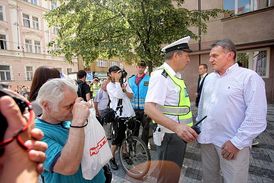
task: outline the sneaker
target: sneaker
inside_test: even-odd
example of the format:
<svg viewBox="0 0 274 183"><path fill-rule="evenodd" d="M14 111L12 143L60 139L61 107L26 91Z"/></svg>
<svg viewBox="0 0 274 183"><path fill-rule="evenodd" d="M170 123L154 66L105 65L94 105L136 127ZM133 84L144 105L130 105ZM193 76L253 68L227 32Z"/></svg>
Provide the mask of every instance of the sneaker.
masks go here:
<svg viewBox="0 0 274 183"><path fill-rule="evenodd" d="M113 157L110 161L110 165L113 170L118 170L118 166L115 159Z"/></svg>

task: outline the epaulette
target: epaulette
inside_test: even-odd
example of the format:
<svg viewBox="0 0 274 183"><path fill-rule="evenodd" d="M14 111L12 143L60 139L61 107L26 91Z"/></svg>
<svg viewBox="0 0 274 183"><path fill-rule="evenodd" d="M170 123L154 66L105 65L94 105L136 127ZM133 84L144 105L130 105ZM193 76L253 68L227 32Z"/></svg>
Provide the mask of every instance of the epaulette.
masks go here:
<svg viewBox="0 0 274 183"><path fill-rule="evenodd" d="M162 75L166 78L168 77L168 74L165 70L164 68L161 74Z"/></svg>

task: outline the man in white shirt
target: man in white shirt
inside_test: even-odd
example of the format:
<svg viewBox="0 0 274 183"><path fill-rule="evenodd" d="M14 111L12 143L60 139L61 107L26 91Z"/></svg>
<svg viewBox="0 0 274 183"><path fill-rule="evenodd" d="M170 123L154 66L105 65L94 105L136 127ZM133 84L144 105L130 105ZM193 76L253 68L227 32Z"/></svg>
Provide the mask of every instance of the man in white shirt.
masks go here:
<svg viewBox="0 0 274 183"><path fill-rule="evenodd" d="M203 182L208 183L222 182L221 172L225 183L246 183L248 180L248 173L250 152L250 148L253 139L266 129L266 118L267 106L264 81L257 73L251 70L239 67L235 60L236 56L236 49L234 43L229 39L220 40L213 44L210 53L210 57L209 61L215 72L209 74L204 83L199 105L197 119L201 119L204 116L208 116L201 125L201 132L197 140L201 145L202 168L203 176Z"/></svg>
<svg viewBox="0 0 274 183"><path fill-rule="evenodd" d="M107 93L109 94L110 102L110 106L116 113L119 117L128 117L135 116L134 110L129 99L133 97L133 93L131 89L127 83L121 83L122 70L117 66L116 65L109 68L109 72L108 73L111 81L107 85ZM116 137L112 142L111 148L113 156L113 159L110 160L110 165L113 170L117 170L118 166L115 159L115 152L117 148L117 145L120 145L125 137L125 131L126 127L122 124L124 123L119 123L119 125L117 126ZM115 125L118 125L115 122L113 128L116 129Z"/></svg>
<svg viewBox="0 0 274 183"><path fill-rule="evenodd" d="M159 175L156 182L167 183L175 183L179 181L182 166L186 147L186 142L194 141L197 137L196 132L191 127L193 123L192 120L192 114L190 110L190 102L188 93L184 82L181 78L181 74L179 72L183 70L190 61L189 54L191 51L188 46L189 36L181 39L163 48L162 50L165 54L165 63L159 68L151 74L148 91L145 102L145 113L158 124L157 131L160 130L163 134L163 138L161 139L161 143L158 149L159 166L156 170L159 170Z"/></svg>

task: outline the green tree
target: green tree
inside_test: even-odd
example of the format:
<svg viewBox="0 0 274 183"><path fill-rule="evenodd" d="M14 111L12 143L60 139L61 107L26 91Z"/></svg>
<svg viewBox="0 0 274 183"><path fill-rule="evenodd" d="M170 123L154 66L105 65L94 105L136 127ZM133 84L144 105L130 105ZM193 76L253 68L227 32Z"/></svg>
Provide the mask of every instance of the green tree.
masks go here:
<svg viewBox="0 0 274 183"><path fill-rule="evenodd" d="M162 61L160 50L163 45L174 41L184 36L189 35L193 38L198 38L193 32L188 29L191 27L200 27L202 32L205 32L207 27L206 24L210 17L215 17L223 10L214 9L205 11L191 11L182 7L184 0L90 0L60 0L61 5L47 14L46 18L50 26L54 26L59 28L58 37L51 45L56 44L60 48L54 51L54 54L64 54L67 60L70 61L72 57L81 57L86 65L92 62L98 58L110 58L116 56L128 62L136 62L143 59L150 67L159 65Z"/></svg>

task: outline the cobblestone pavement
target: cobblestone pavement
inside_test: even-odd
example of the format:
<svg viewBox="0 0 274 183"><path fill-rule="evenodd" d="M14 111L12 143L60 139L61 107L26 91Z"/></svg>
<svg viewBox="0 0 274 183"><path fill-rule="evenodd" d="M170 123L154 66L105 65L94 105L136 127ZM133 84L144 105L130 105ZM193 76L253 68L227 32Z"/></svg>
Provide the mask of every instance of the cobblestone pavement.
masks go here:
<svg viewBox="0 0 274 183"><path fill-rule="evenodd" d="M251 151L250 160L249 176L248 183L274 183L274 104L268 105L268 109L267 122L268 120L267 129L255 139L260 143L258 145L253 147ZM180 182L189 183L200 183L202 182L200 150L197 143L193 143L188 145L182 170L181 175ZM152 161L152 164L148 176L143 179L145 180L137 180L129 177L122 171L120 166L118 171L113 171L113 183L138 183L144 182L151 183L156 182L156 178L152 175L156 165L155 161ZM156 160L156 153L154 148L151 149L152 160Z"/></svg>

